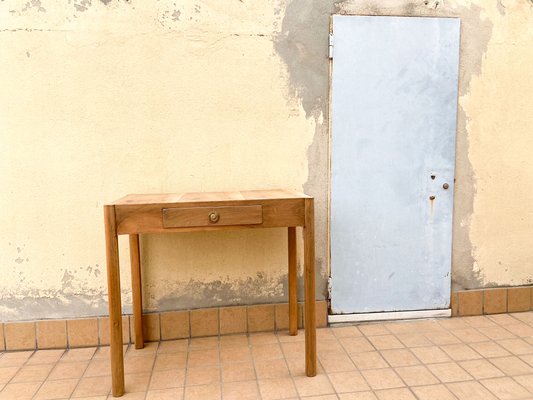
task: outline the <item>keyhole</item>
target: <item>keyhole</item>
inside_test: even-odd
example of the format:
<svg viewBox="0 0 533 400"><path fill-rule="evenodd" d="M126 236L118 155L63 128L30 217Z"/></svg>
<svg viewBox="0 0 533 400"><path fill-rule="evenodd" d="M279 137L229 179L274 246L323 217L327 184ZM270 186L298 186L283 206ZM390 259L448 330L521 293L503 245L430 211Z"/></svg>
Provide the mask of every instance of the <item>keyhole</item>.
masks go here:
<svg viewBox="0 0 533 400"><path fill-rule="evenodd" d="M437 175L431 175L431 179L434 180L435 180L436 176Z"/></svg>

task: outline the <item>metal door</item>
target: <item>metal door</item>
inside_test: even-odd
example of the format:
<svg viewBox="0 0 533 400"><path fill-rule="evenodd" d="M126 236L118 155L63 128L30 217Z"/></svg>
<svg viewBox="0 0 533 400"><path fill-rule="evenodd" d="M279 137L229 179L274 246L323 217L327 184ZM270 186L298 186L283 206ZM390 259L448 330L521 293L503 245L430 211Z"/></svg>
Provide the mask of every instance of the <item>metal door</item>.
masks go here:
<svg viewBox="0 0 533 400"><path fill-rule="evenodd" d="M361 313L406 310L448 309L450 296L451 247L460 21L454 18L379 17L371 16L333 16L332 50L333 66L332 72L331 217L331 299L333 313Z"/></svg>

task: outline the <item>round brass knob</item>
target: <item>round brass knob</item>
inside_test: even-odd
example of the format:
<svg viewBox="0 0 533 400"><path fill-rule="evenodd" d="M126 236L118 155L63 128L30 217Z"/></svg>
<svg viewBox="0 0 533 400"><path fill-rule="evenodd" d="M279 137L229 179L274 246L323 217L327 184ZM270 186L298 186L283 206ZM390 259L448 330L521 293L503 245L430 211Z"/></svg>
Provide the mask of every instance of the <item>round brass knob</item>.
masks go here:
<svg viewBox="0 0 533 400"><path fill-rule="evenodd" d="M218 222L220 217L219 215L216 211L212 211L208 216L210 222L215 223L217 223Z"/></svg>
<svg viewBox="0 0 533 400"><path fill-rule="evenodd" d="M445 190L449 188L449 184L448 183L444 183L443 185L443 189L445 189Z"/></svg>

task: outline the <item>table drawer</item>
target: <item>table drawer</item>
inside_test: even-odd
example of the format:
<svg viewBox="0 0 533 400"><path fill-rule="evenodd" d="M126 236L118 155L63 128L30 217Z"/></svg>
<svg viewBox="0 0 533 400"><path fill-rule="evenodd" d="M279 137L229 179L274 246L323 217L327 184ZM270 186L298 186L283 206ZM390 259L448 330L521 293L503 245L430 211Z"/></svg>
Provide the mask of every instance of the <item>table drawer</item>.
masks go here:
<svg viewBox="0 0 533 400"><path fill-rule="evenodd" d="M206 207L182 208L168 208L162 209L162 220L164 229L165 228L195 227L240 225L261 224L263 220L261 205L253 205L249 206Z"/></svg>

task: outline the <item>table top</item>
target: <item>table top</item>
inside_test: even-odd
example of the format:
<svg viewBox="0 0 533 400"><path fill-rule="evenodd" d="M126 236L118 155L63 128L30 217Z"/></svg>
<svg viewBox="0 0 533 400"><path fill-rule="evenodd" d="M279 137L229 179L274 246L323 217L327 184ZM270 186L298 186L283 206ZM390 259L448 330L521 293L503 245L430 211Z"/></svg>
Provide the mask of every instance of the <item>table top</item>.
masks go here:
<svg viewBox="0 0 533 400"><path fill-rule="evenodd" d="M178 203L217 202L238 201L261 200L303 199L312 197L300 192L288 189L274 189L270 190L256 190L242 191L220 192L202 192L155 194L129 194L107 205L142 205L155 204Z"/></svg>

